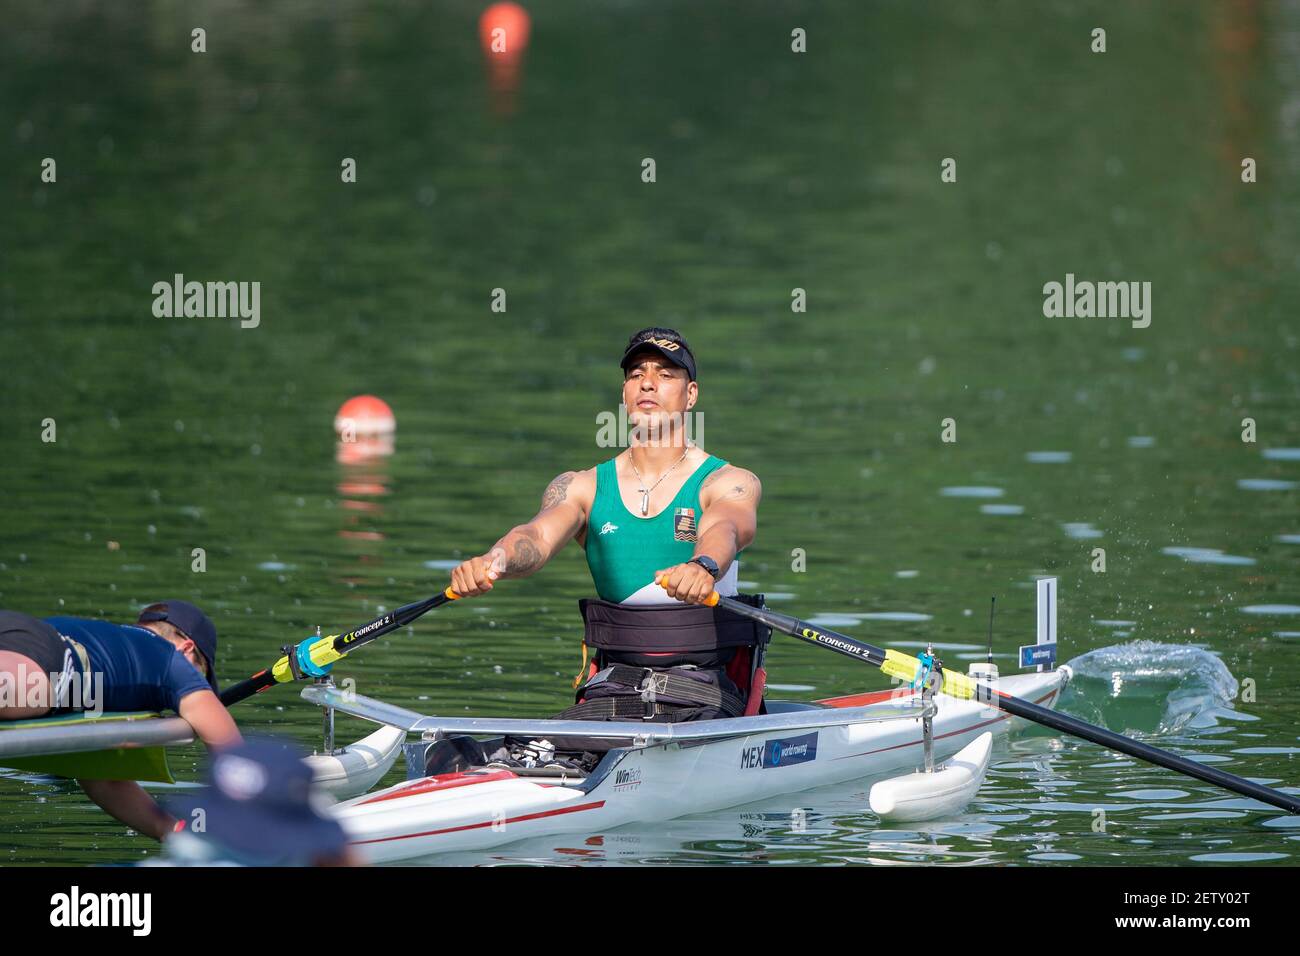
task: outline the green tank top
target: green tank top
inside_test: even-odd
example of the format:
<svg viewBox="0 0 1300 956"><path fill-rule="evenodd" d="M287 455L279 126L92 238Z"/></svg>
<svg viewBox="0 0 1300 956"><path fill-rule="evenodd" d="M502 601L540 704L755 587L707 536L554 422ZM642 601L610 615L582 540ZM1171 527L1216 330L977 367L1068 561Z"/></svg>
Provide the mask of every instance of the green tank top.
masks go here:
<svg viewBox="0 0 1300 956"><path fill-rule="evenodd" d="M618 486L615 459L597 465L597 488L587 527L586 558L598 595L606 601L620 602L652 582L654 571L691 560L695 551L698 524L702 511L699 494L701 484L708 475L728 463L711 454L690 476L668 506L654 517L642 518L629 511L624 504Z"/></svg>

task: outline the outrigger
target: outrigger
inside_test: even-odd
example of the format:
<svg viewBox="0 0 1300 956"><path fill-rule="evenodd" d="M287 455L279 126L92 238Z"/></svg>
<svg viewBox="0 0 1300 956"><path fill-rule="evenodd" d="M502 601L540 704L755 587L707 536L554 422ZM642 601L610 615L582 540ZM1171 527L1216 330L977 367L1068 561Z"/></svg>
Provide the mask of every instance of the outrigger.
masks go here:
<svg viewBox="0 0 1300 956"><path fill-rule="evenodd" d="M190 744L194 738L189 724L180 717L168 717L152 712L120 713L110 712L92 716L73 714L29 720L0 722L0 768L67 778L174 783L166 748ZM383 726L351 744L336 749L328 736L325 747L306 758L319 785L339 800L364 793L381 780L399 756L406 733L390 726Z"/></svg>

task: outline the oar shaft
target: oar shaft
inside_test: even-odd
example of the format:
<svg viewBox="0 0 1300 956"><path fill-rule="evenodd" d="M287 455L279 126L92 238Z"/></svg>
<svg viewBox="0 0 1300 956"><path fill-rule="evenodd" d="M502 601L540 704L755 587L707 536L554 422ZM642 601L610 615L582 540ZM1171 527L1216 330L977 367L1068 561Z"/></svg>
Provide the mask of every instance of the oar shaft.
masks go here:
<svg viewBox="0 0 1300 956"><path fill-rule="evenodd" d="M773 629L877 666L881 666L886 658L886 651L872 645L820 630L799 619L764 608L756 608L715 593L716 601L714 605L729 610L738 611L765 624Z"/></svg>
<svg viewBox="0 0 1300 956"><path fill-rule="evenodd" d="M425 613L458 597L449 586L446 590L422 601L410 603L385 614L357 628L333 638L332 647L341 656L360 646L410 623L417 619Z"/></svg>
<svg viewBox="0 0 1300 956"><path fill-rule="evenodd" d="M1119 752L1187 775L1296 814L1300 814L1300 799L1277 790L1096 726L1081 720L1004 693L989 685L952 671L944 670L943 691L960 697L975 698L1005 712ZM907 658L896 651L887 651L828 629L820 629L794 617L747 605L715 594L706 603L759 621L777 630L804 641L877 666L887 673L905 679L916 670L916 658Z"/></svg>
<svg viewBox="0 0 1300 956"><path fill-rule="evenodd" d="M1162 766L1293 813L1300 813L1300 799L1277 790L1116 733L1022 699L998 691L989 702L994 706L1006 712L1142 760Z"/></svg>
<svg viewBox="0 0 1300 956"><path fill-rule="evenodd" d="M715 592L706 603L758 620L772 628L809 643L875 666L888 675L910 683L919 676L921 662L915 657L896 650L880 648L828 629L821 629L799 619L762 608L756 608L730 598L720 596ZM945 670L942 674L942 691L956 697L967 699L974 697L978 688L977 682L957 671Z"/></svg>
<svg viewBox="0 0 1300 956"><path fill-rule="evenodd" d="M402 606L343 634L323 637L311 645L308 652L313 663L322 668L335 662L357 648L410 623L429 611L459 597L449 586L444 591L424 600ZM275 664L222 691L219 699L227 707L275 685L293 680L293 669L287 656L282 656Z"/></svg>

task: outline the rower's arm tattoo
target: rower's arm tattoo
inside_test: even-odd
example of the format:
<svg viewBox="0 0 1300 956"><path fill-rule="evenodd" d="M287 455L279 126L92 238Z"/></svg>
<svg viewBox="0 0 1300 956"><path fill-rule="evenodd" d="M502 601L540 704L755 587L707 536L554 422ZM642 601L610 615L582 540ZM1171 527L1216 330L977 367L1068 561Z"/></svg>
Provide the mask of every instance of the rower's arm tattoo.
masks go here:
<svg viewBox="0 0 1300 956"><path fill-rule="evenodd" d="M727 491L720 495L720 500L741 500L752 499L753 495L753 490L751 486L743 484L736 484Z"/></svg>
<svg viewBox="0 0 1300 956"><path fill-rule="evenodd" d="M714 501L757 501L760 487L757 477L751 472L741 469L732 469L733 473L726 476L729 486L724 490L720 490L715 493ZM701 487L706 486L721 474L715 472L706 478Z"/></svg>
<svg viewBox="0 0 1300 956"><path fill-rule="evenodd" d="M539 535L536 529L523 525L513 529L496 544L491 553L504 558L504 562L497 561L498 572L507 577L526 576L534 572L546 563L546 559L538 545Z"/></svg>
<svg viewBox="0 0 1300 956"><path fill-rule="evenodd" d="M499 574L508 577L523 577L540 570L560 547L581 530L581 524L577 516L582 514L581 498L569 499L570 487L580 472L566 472L554 477L544 492L539 513L530 522L513 528L495 544L492 553L498 556L495 563ZM567 502L569 507L554 512L550 511Z"/></svg>
<svg viewBox="0 0 1300 956"><path fill-rule="evenodd" d="M569 486L576 476L574 472L567 472L559 475L548 485L543 495L542 504L543 511L566 500Z"/></svg>
<svg viewBox="0 0 1300 956"><path fill-rule="evenodd" d="M530 574L540 568L544 563L543 555L535 543L526 537L522 537L513 543L513 547L507 549L507 562L506 573L514 575L525 575Z"/></svg>

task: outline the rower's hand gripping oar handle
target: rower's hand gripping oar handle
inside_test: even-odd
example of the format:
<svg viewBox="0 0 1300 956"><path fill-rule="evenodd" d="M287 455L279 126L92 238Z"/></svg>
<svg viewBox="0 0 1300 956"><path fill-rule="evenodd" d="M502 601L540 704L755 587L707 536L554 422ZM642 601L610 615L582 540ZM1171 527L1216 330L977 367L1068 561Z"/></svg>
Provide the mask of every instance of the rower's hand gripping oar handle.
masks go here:
<svg viewBox="0 0 1300 956"><path fill-rule="evenodd" d="M277 684L324 675L333 664L355 649L383 635L411 623L428 611L461 597L448 586L444 591L425 600L402 606L346 633L311 638L284 649L284 655L271 666L222 691L219 699L227 706L266 690Z"/></svg>

